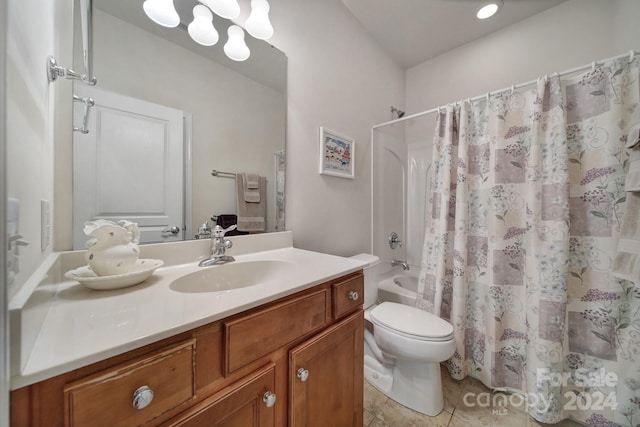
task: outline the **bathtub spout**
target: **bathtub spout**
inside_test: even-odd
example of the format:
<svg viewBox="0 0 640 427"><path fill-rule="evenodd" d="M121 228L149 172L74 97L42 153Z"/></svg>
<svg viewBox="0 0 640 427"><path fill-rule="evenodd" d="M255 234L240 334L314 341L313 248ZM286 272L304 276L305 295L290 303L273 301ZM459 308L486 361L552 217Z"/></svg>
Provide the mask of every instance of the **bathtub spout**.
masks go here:
<svg viewBox="0 0 640 427"><path fill-rule="evenodd" d="M396 260L395 259L391 261L391 266L394 267L399 265L402 266L403 270L407 271L411 269L406 261Z"/></svg>

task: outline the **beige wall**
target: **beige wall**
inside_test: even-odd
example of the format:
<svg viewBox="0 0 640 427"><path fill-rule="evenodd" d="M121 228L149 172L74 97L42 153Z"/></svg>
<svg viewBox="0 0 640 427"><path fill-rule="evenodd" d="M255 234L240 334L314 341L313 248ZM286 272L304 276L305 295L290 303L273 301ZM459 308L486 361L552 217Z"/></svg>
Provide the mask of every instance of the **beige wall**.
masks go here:
<svg viewBox="0 0 640 427"><path fill-rule="evenodd" d="M390 120L390 105L404 108L404 71L365 34L361 26L338 0L284 0L272 2L271 17L276 32L271 42L288 55L288 100L286 221L288 229L293 230L294 243L297 247L340 255L350 255L370 250L370 153L371 125ZM325 127L356 139L356 179L350 180L318 174L319 126Z"/></svg>
<svg viewBox="0 0 640 427"><path fill-rule="evenodd" d="M52 244L41 249L41 225L40 210L41 199L51 202L51 213L54 208L53 180L54 170L54 140L56 136L65 137L70 135L70 129L61 129L54 113L58 105L60 94L67 93L70 98L70 83L66 81L52 85L48 83L44 65L48 55L54 55L62 66L71 66L71 50L66 48L71 41L71 4L64 0L47 1L37 0L10 0L7 4L7 49L6 56L7 78L6 122L7 154L7 197L20 199L19 232L29 244L20 248L19 262L20 270L8 292L12 296L52 250ZM61 111L68 107L60 105ZM69 97L66 105L72 104Z"/></svg>

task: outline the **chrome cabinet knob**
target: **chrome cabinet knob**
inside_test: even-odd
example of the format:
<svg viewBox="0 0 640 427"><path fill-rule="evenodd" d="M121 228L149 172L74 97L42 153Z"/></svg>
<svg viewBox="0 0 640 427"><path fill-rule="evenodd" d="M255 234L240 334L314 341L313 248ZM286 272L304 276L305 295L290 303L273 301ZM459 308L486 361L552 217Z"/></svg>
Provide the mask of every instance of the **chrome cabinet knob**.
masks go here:
<svg viewBox="0 0 640 427"><path fill-rule="evenodd" d="M154 397L154 393L152 389L148 386L144 385L135 390L133 394L133 407L140 410L148 406L152 401Z"/></svg>
<svg viewBox="0 0 640 427"><path fill-rule="evenodd" d="M359 299L359 295L357 291L350 291L348 295L348 297L350 300L357 301Z"/></svg>
<svg viewBox="0 0 640 427"><path fill-rule="evenodd" d="M271 391L267 391L263 396L263 399L262 399L266 406L267 407L269 408L274 406L276 402L276 394L272 393Z"/></svg>
<svg viewBox="0 0 640 427"><path fill-rule="evenodd" d="M303 368L299 368L297 372L297 376L302 382L306 382L309 376L309 371Z"/></svg>

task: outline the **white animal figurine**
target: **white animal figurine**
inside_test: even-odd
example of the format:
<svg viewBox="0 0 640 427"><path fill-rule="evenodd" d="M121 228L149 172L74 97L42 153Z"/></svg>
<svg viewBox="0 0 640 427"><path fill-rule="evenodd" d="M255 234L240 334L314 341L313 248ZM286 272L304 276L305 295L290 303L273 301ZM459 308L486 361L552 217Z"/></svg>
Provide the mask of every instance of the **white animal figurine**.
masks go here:
<svg viewBox="0 0 640 427"><path fill-rule="evenodd" d="M86 242L87 253L85 257L88 265L98 276L109 276L125 274L134 271L139 254L138 244L140 235L137 224L123 219L117 223L107 220L99 219L84 223L84 233L92 238Z"/></svg>

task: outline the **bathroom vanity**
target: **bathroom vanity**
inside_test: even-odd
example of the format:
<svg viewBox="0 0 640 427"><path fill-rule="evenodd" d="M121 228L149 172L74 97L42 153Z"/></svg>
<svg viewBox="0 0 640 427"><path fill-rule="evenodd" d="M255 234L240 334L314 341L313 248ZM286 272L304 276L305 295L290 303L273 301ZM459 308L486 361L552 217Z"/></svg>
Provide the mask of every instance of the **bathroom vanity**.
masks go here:
<svg viewBox="0 0 640 427"><path fill-rule="evenodd" d="M363 273L356 261L289 248L237 256L238 266L266 259L291 262L296 271L283 274L280 284L266 275L265 283L225 292L227 300L218 292L177 292L169 286L186 273L203 271L177 264L159 270L156 282L139 289L113 291L116 295L97 294L105 298L117 296L125 308L127 299L139 294L165 293L164 305L188 305L180 308L167 308L166 317L180 313L187 317L167 331L165 326L156 326L157 334L136 331L137 338L121 338L103 350L85 352L70 348L68 352L77 354L67 360L53 360L48 368L25 367L12 383L11 406L12 426L284 426L362 426L363 396ZM34 350L60 345L47 335L55 329L45 327L47 320L56 323L56 310L63 310L64 303L53 302L36 342ZM97 337L82 333L88 341L115 341L96 329ZM58 295L73 288L94 296L96 291L80 290L69 284L57 291ZM316 279L323 264L330 278ZM208 305L210 313L203 318L198 311ZM82 328L80 319L67 326ZM133 340L136 348L122 352ZM58 350L52 349L51 356L56 359Z"/></svg>

